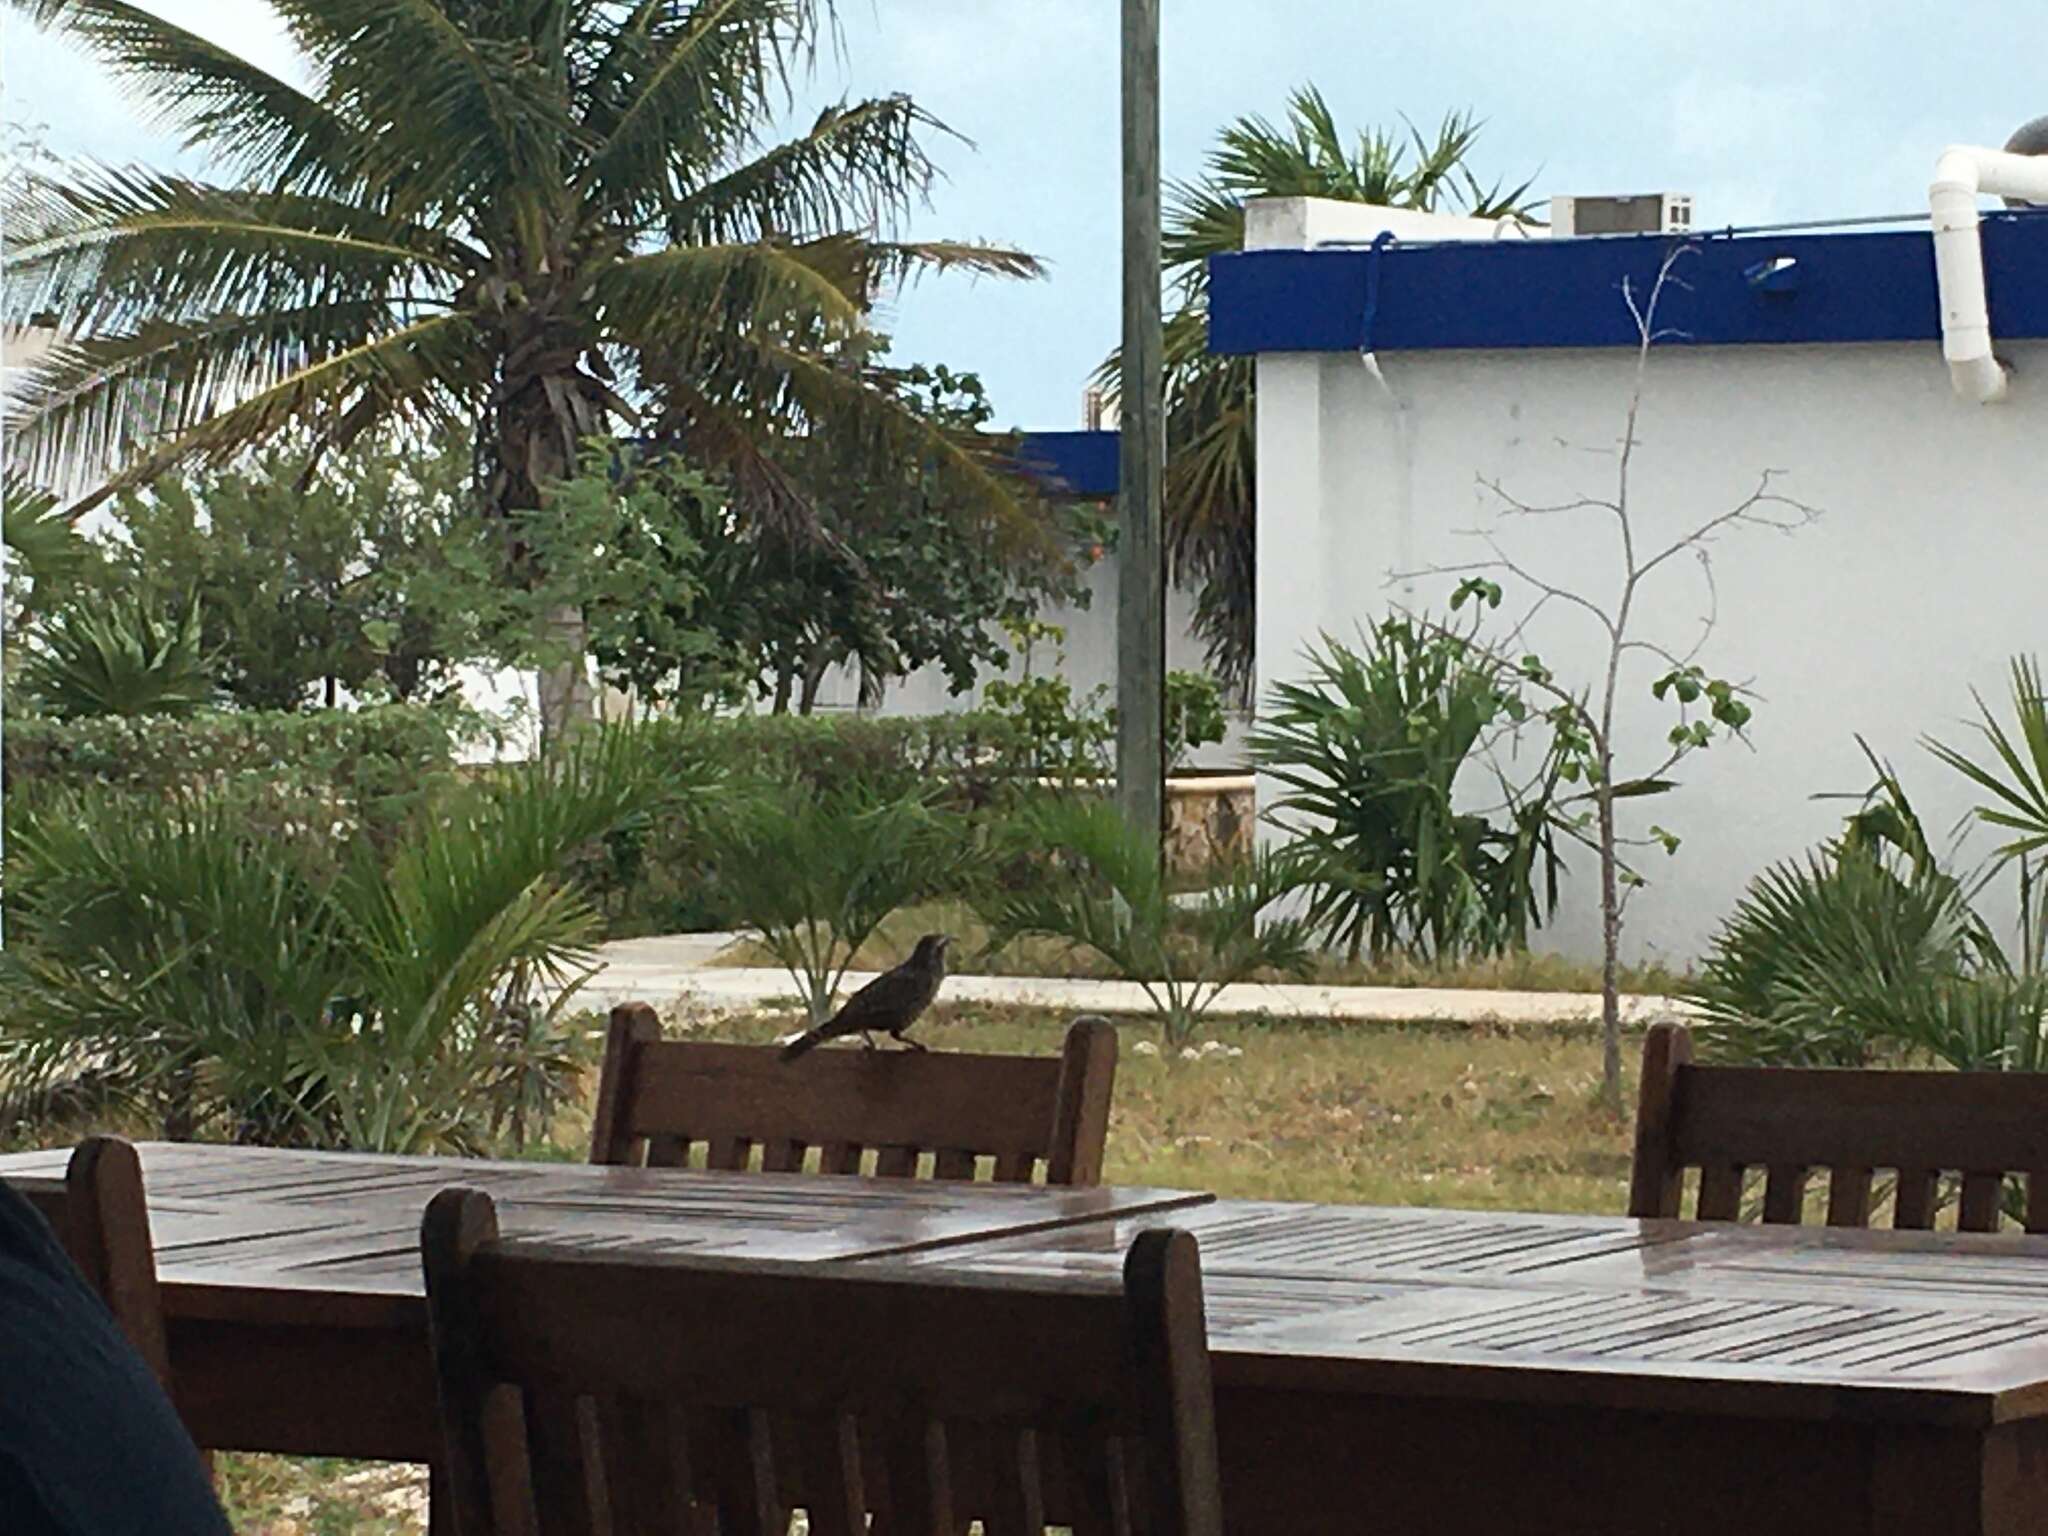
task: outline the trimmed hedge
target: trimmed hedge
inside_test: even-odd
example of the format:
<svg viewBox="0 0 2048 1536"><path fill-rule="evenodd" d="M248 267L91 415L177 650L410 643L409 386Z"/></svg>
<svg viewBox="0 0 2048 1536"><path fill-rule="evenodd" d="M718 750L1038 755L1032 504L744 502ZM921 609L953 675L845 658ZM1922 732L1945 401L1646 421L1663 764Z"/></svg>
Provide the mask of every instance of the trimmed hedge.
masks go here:
<svg viewBox="0 0 2048 1536"><path fill-rule="evenodd" d="M918 717L802 716L741 716L710 721L696 728L701 746L715 765L734 777L829 785L857 780L884 797L919 791L939 791L973 809L988 805L1026 774L1023 733L1011 719L987 712Z"/></svg>
<svg viewBox="0 0 2048 1536"><path fill-rule="evenodd" d="M62 793L103 788L149 801L207 788L243 801L254 826L332 826L337 850L354 828L380 839L431 802L461 775L455 750L474 730L474 718L446 709L393 705L355 711L209 713L195 716L61 721L37 717L9 718L4 737L7 815L24 816ZM883 798L931 792L974 822L998 815L1036 782L1031 745L1017 720L988 712L923 717L745 716L649 724L649 749L700 763L728 782L862 783ZM579 872L605 911L614 936L723 927L734 919L722 906L693 816L620 830L579 862Z"/></svg>
<svg viewBox="0 0 2048 1536"><path fill-rule="evenodd" d="M58 793L96 787L160 798L207 788L247 798L252 807L274 808L282 816L317 809L371 830L394 826L454 779L456 748L472 728L468 717L450 710L393 704L357 711L283 712L216 712L186 717L101 718L72 721L12 716L5 721L3 754L9 810L27 809Z"/></svg>

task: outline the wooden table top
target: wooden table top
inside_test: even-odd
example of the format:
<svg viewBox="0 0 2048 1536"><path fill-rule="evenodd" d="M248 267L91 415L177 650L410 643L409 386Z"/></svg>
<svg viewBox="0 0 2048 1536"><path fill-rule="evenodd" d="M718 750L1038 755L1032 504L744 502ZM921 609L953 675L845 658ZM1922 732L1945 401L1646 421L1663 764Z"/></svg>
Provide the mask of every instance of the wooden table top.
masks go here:
<svg viewBox="0 0 2048 1536"><path fill-rule="evenodd" d="M804 1261L875 1258L1206 1202L1201 1192L1131 1188L1087 1189L606 1167L567 1163L338 1154L192 1144L146 1143L139 1145L166 1307L174 1315L285 1317L317 1295L323 1324L381 1326L397 1317L423 1327L418 1240L420 1216L433 1193L453 1183L484 1189L499 1202L501 1231L591 1247ZM61 1186L68 1148L0 1156L0 1177L23 1186Z"/></svg>
<svg viewBox="0 0 2048 1536"><path fill-rule="evenodd" d="M2048 1416L2048 1238L1635 1220L1620 1218L1220 1201L1207 1205L983 1242L949 1254L909 1254L900 1261L1034 1275L1112 1269L1138 1229L1166 1223L1199 1236L1219 1383L1598 1404L1621 1408L1977 1425Z"/></svg>
<svg viewBox="0 0 2048 1536"><path fill-rule="evenodd" d="M432 1191L455 1182L491 1191L507 1231L596 1246L806 1260L851 1259L1031 1274L1112 1270L1139 1228L1173 1224L1200 1237L1218 1386L1461 1397L1798 1419L1862 1419L1973 1427L2048 1415L2048 1238L1743 1226L1607 1218L1221 1201L1187 1191L1035 1187L366 1156L153 1143L142 1150L168 1311L174 1316L421 1328L417 1221ZM33 1184L61 1180L67 1150L0 1156L0 1177Z"/></svg>

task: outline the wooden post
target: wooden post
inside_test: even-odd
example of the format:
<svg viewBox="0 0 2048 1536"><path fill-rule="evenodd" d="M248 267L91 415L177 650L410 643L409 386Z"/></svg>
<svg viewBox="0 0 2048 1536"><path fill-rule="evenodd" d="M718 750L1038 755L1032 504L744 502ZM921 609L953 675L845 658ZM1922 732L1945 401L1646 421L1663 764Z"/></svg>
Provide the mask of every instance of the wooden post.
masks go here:
<svg viewBox="0 0 2048 1536"><path fill-rule="evenodd" d="M1165 584L1161 521L1165 443L1161 271L1159 0L1122 0L1123 242L1124 269L1118 575L1118 804L1129 822L1157 837L1163 827L1164 769Z"/></svg>

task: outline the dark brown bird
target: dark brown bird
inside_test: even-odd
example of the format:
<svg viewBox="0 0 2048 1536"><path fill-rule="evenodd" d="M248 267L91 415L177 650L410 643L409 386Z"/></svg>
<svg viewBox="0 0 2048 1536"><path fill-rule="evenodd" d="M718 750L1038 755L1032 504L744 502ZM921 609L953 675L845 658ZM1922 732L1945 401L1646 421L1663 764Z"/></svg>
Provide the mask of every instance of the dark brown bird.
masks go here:
<svg viewBox="0 0 2048 1536"><path fill-rule="evenodd" d="M928 934L920 938L909 960L874 978L854 993L836 1014L784 1046L779 1057L783 1063L794 1061L825 1041L860 1034L873 1049L875 1032L885 1033L902 1044L921 1051L927 1047L906 1037L906 1032L935 999L945 975L945 952L952 939L946 934Z"/></svg>

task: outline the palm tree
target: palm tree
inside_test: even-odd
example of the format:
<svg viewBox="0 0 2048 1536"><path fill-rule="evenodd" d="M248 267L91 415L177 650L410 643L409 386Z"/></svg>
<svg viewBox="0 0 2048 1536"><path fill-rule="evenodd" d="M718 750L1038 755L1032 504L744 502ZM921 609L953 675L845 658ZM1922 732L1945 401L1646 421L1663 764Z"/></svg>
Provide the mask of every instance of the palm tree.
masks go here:
<svg viewBox="0 0 2048 1536"><path fill-rule="evenodd" d="M1347 142L1321 92L1311 84L1290 96L1284 126L1250 115L1224 127L1199 179L1171 186L1161 254L1174 305L1165 325L1168 461L1163 512L1167 545L1176 580L1198 587L1195 623L1218 679L1241 699L1248 696L1253 673L1255 621L1255 429L1253 360L1211 355L1207 349L1209 258L1243 248L1245 202L1258 197L1311 196L1431 211L1451 206L1476 217L1524 218L1529 182L1508 190L1480 185L1465 163L1482 125L1468 113L1449 113L1431 141L1411 126L1405 137L1374 128ZM1099 384L1114 388L1121 360L1113 355L1097 375Z"/></svg>
<svg viewBox="0 0 2048 1536"><path fill-rule="evenodd" d="M85 466L95 487L71 512L188 460L218 463L291 427L339 449L377 425L399 424L424 437L476 426L479 499L503 523L515 575L530 569L518 527L572 469L582 440L624 425L725 475L742 515L807 528L810 498L777 464L777 441L819 428L890 451L915 439L993 515L1023 525L1007 484L976 449L923 423L871 378L867 311L883 288L936 268L1028 277L1039 264L1016 249L886 238L935 177L923 140L944 128L901 94L833 106L796 138L768 143L775 108L831 23L831 0L271 0L315 81L304 91L126 0L4 0L88 47L209 160L213 180L131 168L30 176L9 206L8 320L38 316L66 337L35 371L13 408L15 469L48 482ZM571 608L547 616L558 664L543 687L543 719L556 729L587 710L581 613Z"/></svg>

